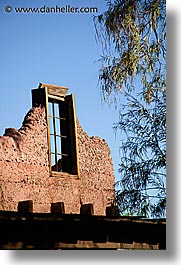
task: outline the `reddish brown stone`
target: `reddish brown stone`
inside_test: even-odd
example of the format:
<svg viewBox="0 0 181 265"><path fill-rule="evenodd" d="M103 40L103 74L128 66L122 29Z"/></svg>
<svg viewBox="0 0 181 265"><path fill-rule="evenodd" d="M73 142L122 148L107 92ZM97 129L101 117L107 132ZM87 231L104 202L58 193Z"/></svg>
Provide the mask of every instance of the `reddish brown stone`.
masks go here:
<svg viewBox="0 0 181 265"><path fill-rule="evenodd" d="M44 107L34 107L26 115L21 128L18 130L11 128L6 130L5 135L0 137L0 210L6 210L17 211L18 201L33 200L33 212L50 212L50 207L52 202L64 202L66 213L80 213L80 208L81 204L93 204L94 210L94 214L99 215L105 215L105 210L115 195L114 188L114 177L112 161L110 154L110 150L105 140L95 137L89 137L84 131L77 121L78 144L79 152L78 156L80 167L80 178L65 175L56 177L50 177L49 163L48 158L47 127L45 111Z"/></svg>

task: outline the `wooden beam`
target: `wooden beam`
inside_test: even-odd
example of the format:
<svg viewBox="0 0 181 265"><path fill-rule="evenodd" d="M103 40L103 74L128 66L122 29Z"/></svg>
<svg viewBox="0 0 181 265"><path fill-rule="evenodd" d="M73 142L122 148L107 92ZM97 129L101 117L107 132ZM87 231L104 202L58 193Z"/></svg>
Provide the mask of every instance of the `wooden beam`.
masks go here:
<svg viewBox="0 0 181 265"><path fill-rule="evenodd" d="M18 204L18 212L21 213L32 213L33 211L33 202L32 200L28 200L26 201L20 201Z"/></svg>
<svg viewBox="0 0 181 265"><path fill-rule="evenodd" d="M65 212L64 202L57 202L55 203L51 203L51 213L62 214L66 213Z"/></svg>
<svg viewBox="0 0 181 265"><path fill-rule="evenodd" d="M82 206L81 204L80 213L82 215L93 215L94 213L93 204L83 204Z"/></svg>

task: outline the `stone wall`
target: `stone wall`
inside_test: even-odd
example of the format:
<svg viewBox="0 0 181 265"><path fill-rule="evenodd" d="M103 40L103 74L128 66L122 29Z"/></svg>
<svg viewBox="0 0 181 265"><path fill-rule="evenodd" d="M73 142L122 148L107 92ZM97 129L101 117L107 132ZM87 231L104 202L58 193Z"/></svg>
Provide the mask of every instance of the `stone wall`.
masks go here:
<svg viewBox="0 0 181 265"><path fill-rule="evenodd" d="M108 145L105 140L101 139L98 137L89 137L83 130L78 122L78 135L79 149L79 153L81 184L81 199L83 203L93 203L95 212L97 215L100 211L102 215L105 214L105 207L109 205L113 199L114 189L114 178L112 160L110 154L110 150Z"/></svg>
<svg viewBox="0 0 181 265"><path fill-rule="evenodd" d="M47 131L47 126L45 116L45 109L42 107L34 107L26 115L21 128L18 130L11 128L5 130L5 134L0 137L0 210L4 210L17 211L18 201L33 200L33 212L50 212L50 206L52 202L58 202L63 201L65 206L65 213L79 213L81 204L92 203L94 207L94 214L101 215L105 215L105 208L110 204L114 197L114 177L112 161L110 154L110 150L106 142L98 137L89 137L83 130L78 121L77 123L79 152L80 174L79 178L65 174L65 176L51 177L50 178L48 156Z"/></svg>

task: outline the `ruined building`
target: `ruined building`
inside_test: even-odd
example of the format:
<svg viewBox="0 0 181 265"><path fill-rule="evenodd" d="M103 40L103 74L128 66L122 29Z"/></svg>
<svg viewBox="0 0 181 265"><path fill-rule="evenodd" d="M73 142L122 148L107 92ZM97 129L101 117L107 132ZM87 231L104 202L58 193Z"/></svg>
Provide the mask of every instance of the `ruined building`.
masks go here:
<svg viewBox="0 0 181 265"><path fill-rule="evenodd" d="M110 154L110 150L106 142L98 137L89 137L83 129L76 118L74 95L67 95L68 89L63 87L45 84L40 84L38 89L32 89L32 107L25 117L21 129L10 128L6 129L4 135L0 137L0 210L7 211L17 211L18 203L22 201L26 201L31 200L33 204L33 212L46 213L50 212L52 203L64 202L65 213L80 213L80 208L82 204L92 204L95 215L105 215L106 207L110 205L114 198L114 177L112 161Z"/></svg>
<svg viewBox="0 0 181 265"><path fill-rule="evenodd" d="M113 203L115 198L113 166L109 148L106 142L98 137L89 137L79 123L76 117L74 95L67 95L68 89L64 87L44 84L40 84L38 89L32 89L32 107L25 117L21 129L6 128L4 135L0 137L0 249L80 249L84 248L95 249L166 249L166 220L151 220L132 217L119 216L117 207Z"/></svg>

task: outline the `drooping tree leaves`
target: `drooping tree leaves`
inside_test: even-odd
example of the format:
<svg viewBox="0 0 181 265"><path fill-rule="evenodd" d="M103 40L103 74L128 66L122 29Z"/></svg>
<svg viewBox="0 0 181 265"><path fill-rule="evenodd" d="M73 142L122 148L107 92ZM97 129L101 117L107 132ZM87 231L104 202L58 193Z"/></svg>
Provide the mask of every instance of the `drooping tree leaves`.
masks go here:
<svg viewBox="0 0 181 265"><path fill-rule="evenodd" d="M116 183L117 187L117 199L121 213L141 215L160 217L165 215L166 205L166 97L164 92L160 92L155 95L155 92L152 96L152 100L149 106L143 100L142 102L130 95L126 94L127 101L129 105L124 106L125 109L121 109L120 114L120 119L114 126L115 130L119 130L122 135L125 135L125 140L122 141L121 150L122 156L121 158L119 172L121 176L121 180Z"/></svg>
<svg viewBox="0 0 181 265"><path fill-rule="evenodd" d="M99 78L101 89L104 99L110 102L115 101L119 92L126 90L131 91L139 84L146 101L150 102L152 97L153 89L157 88L165 89L166 84L165 80L166 50L166 5L165 0L116 0L112 2L107 0L108 10L102 14L94 18L97 39L101 42L102 46L103 54L100 59L101 64Z"/></svg>
<svg viewBox="0 0 181 265"><path fill-rule="evenodd" d="M121 158L119 171L120 175L120 179L117 183L117 200L121 214L132 214L152 216L156 217L165 216L166 202L166 92L166 4L165 0L115 0L111 1L107 1L107 11L100 15L94 18L97 39L102 45L102 55L99 61L100 63L99 82L104 101L110 103L114 102L119 107L120 113L120 120L114 125L114 129L124 137L120 147ZM119 102L120 95L125 99Z"/></svg>

